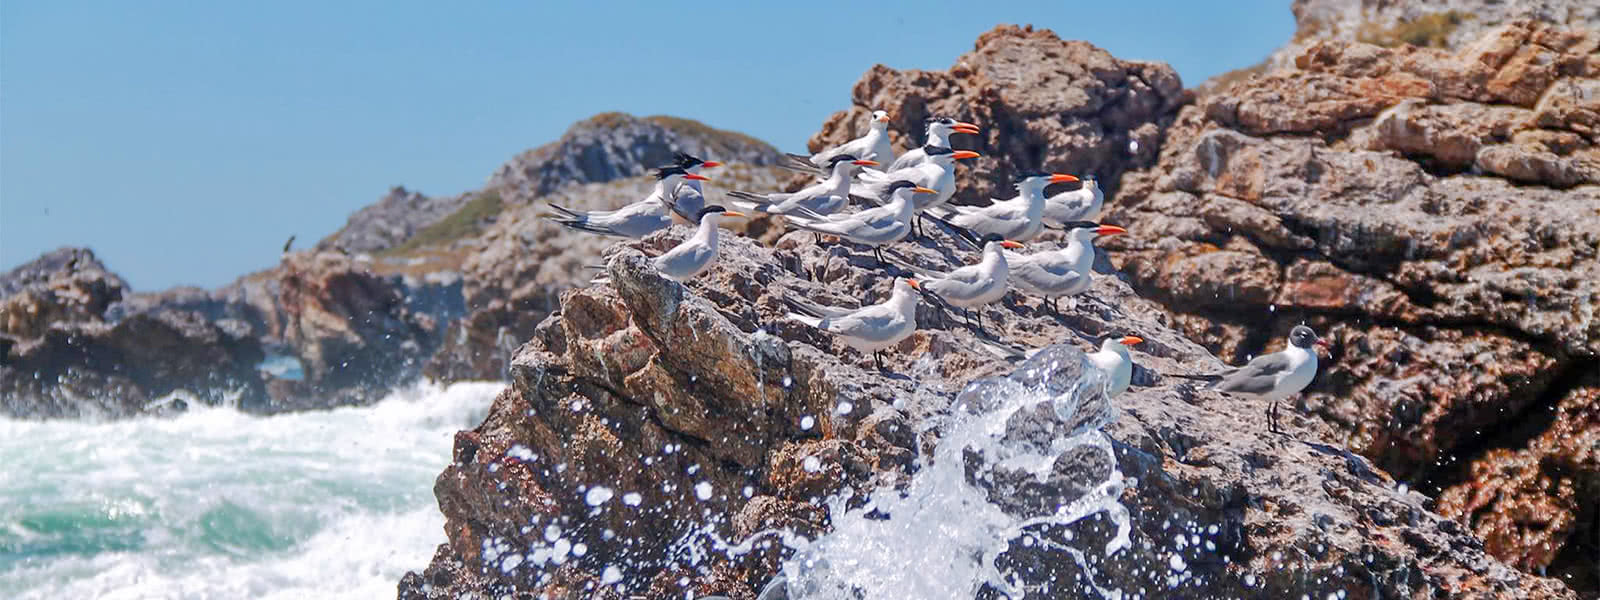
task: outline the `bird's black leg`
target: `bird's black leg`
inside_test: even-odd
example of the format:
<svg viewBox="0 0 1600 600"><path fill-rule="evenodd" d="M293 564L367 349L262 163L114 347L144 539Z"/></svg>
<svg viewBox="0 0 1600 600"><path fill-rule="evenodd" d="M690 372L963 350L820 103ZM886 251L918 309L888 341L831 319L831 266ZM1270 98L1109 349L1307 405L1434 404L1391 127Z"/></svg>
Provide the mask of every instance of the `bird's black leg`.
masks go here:
<svg viewBox="0 0 1600 600"><path fill-rule="evenodd" d="M873 354L876 365L879 371L885 370L881 358L881 351L875 351Z"/></svg>
<svg viewBox="0 0 1600 600"><path fill-rule="evenodd" d="M823 241L821 233L814 232L815 245L821 246Z"/></svg>
<svg viewBox="0 0 1600 600"><path fill-rule="evenodd" d="M1281 433L1282 430L1279 428L1277 418L1277 401L1275 400L1270 403L1268 412L1269 432L1274 433Z"/></svg>
<svg viewBox="0 0 1600 600"><path fill-rule="evenodd" d="M873 251L881 267L887 264L881 253L881 247L874 247Z"/></svg>
<svg viewBox="0 0 1600 600"><path fill-rule="evenodd" d="M976 314L977 331L981 332L983 331L982 322L982 307L980 306L973 309Z"/></svg>

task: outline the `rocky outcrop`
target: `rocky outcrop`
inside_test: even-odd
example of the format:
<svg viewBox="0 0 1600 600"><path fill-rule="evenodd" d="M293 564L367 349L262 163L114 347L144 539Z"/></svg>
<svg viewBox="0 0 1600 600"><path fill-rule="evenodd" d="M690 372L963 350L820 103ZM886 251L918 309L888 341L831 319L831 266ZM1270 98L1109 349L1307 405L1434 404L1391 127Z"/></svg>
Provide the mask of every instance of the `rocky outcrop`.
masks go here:
<svg viewBox="0 0 1600 600"><path fill-rule="evenodd" d="M524 200L542 196L565 186L609 181L647 174L653 167L672 163L674 152L683 151L707 160L754 165L770 165L776 162L779 153L767 143L739 133L716 129L694 120L666 116L636 117L623 113L601 113L574 124L560 139L523 153L500 167L491 178L488 188L499 191L506 198Z"/></svg>
<svg viewBox="0 0 1600 600"><path fill-rule="evenodd" d="M374 402L398 383L417 376L438 343L442 327L438 319L460 315L459 299L450 307L450 290L459 297L460 281L408 281L403 277L377 275L366 264L339 253L291 253L275 268L248 276L214 293L187 287L154 294L133 294L87 250L75 249L54 252L15 270L2 281L8 293L0 302L4 362L0 364L0 390L6 415L36 418L114 418L179 409L192 402L232 405L253 412L275 412ZM293 362L297 376L273 376L268 358Z"/></svg>
<svg viewBox="0 0 1600 600"><path fill-rule="evenodd" d="M887 110L892 118L891 137L898 153L926 142L923 120L930 116L949 116L982 125L981 135L955 135L951 144L983 154L959 170L958 200L971 201L1013 197L1012 183L1018 173L1043 170L1097 176L1112 195L1123 171L1153 165L1163 131L1187 96L1174 69L1163 63L1122 60L1084 41L1063 41L1049 30L1003 25L980 36L971 52L962 55L948 71L898 71L879 64L867 72L851 91L852 108L833 114L809 142L813 152L864 134L872 110Z"/></svg>
<svg viewBox="0 0 1600 600"><path fill-rule="evenodd" d="M1581 0L1532 0L1513 2L1490 0L1426 0L1403 2L1379 0L1295 0L1291 6L1298 29L1290 43L1273 54L1268 62L1275 68L1289 67L1310 46L1322 41L1357 41L1387 46L1409 45L1453 49L1462 48L1480 39L1486 32L1513 22L1528 21L1560 26L1593 28L1600 24L1600 6Z"/></svg>
<svg viewBox="0 0 1600 600"><path fill-rule="evenodd" d="M1347 446L1423 492L1455 499L1440 508L1481 534L1500 558L1534 572L1572 560L1595 530L1594 511L1581 508L1570 492L1592 484L1597 475L1593 459L1541 439L1590 435L1597 425L1572 405L1592 396L1582 377L1600 369L1600 323L1593 312L1600 297L1600 164L1594 120L1600 108L1590 90L1600 81L1600 33L1516 21L1454 51L1319 40L1293 59L1296 66L1242 82L1183 109L1167 135L1156 167L1128 174L1107 218L1133 231L1110 242L1139 292L1168 306L1179 329L1233 363L1263 351L1281 328L1307 320L1337 342L1334 361L1300 404L1328 441ZM1572 467L1495 468L1513 458L1543 457ZM1534 516L1533 506L1557 510Z"/></svg>
<svg viewBox="0 0 1600 600"><path fill-rule="evenodd" d="M660 278L644 259L689 234L681 227L614 250L606 264L611 283L569 291L512 360L513 385L496 401L483 425L457 435L453 462L435 483L447 536L430 567L401 581L400 598L575 597L679 597L718 594L748 599L790 552L770 540L775 529L814 539L845 520L910 518L906 513L862 514L861 503L827 499L847 488L893 495L916 486L915 477L939 470L935 451L956 415L987 410L982 400L1008 397L972 392L990 385L1072 386L1082 381L1084 337L1116 330L1142 335L1133 387L1115 401L1123 416L1107 427L1115 453L1066 452L1043 487L981 468L986 454L968 456L971 489L996 491L973 510L1019 515L1070 503L1114 467L1130 484L1112 495L1127 508L1131 543L1116 553L1084 563L1060 546L1098 555L1106 545L1114 515L1057 530L1003 533L998 567L1017 579L1053 597L1078 597L1092 588L1200 597L1322 597L1342 591L1350 597L1574 597L1553 580L1521 574L1488 556L1464 528L1427 510L1424 499L1357 457L1330 446L1265 433L1264 404L1227 398L1164 374L1215 370L1219 361L1164 323L1166 313L1114 275L1098 277L1088 295L1057 317L1033 299L1011 298L985 313L990 334L1030 348L1064 343L1019 371L1011 383L967 385L972 379L1009 373L1016 367L989 350L981 337L925 304L919 308L919 330L890 353L888 372L829 336L783 318L782 296L794 294L837 305L876 301L886 294L891 273L839 246L814 246L809 235L790 234L770 250L741 237L727 241L716 268L685 286ZM1069 432L1049 411L1019 411L1006 421L1004 438L1046 439ZM899 243L888 255L927 267L975 258L941 245ZM976 514L940 513L951 528ZM888 564L882 576L901 576L904 565Z"/></svg>
<svg viewBox="0 0 1600 600"><path fill-rule="evenodd" d="M328 251L341 250L354 253L374 253L401 245L423 229L451 215L460 209L472 196L465 194L453 196L430 197L398 185L375 203L365 206L351 215L344 227L315 244L317 250Z"/></svg>

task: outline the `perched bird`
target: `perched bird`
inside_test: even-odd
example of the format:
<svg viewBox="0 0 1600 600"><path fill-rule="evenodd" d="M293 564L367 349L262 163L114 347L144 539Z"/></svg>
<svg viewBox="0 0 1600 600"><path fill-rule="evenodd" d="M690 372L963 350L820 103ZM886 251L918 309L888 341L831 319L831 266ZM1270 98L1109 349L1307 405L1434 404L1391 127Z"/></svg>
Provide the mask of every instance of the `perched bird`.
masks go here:
<svg viewBox="0 0 1600 600"><path fill-rule="evenodd" d="M913 194L935 194L934 190L918 186L910 181L897 181L888 186L891 200L887 205L870 208L856 213L833 215L820 219L789 215L788 220L791 225L797 228L817 233L836 236L855 243L871 246L880 263L884 262L880 246L902 240L910 231L910 222L913 215Z"/></svg>
<svg viewBox="0 0 1600 600"><path fill-rule="evenodd" d="M1245 365L1220 374L1196 376L1180 375L1185 378L1210 380L1214 389L1228 394L1267 399L1270 403L1268 412L1269 430L1275 433L1283 432L1277 423L1277 404L1301 391L1310 384L1318 368L1318 358L1314 346L1328 346L1310 327L1299 325L1291 330L1285 350L1256 357Z"/></svg>
<svg viewBox="0 0 1600 600"><path fill-rule="evenodd" d="M832 158L838 155L846 154L886 164L894 160L894 156L888 133L889 116L887 112L882 110L874 110L867 134L860 137L809 156L794 154L787 154L784 166L799 171L823 174L819 169L828 167Z"/></svg>
<svg viewBox="0 0 1600 600"><path fill-rule="evenodd" d="M897 344L916 330L915 308L919 299L912 293L921 291L919 283L914 279L896 278L890 298L885 302L856 309L847 309L823 306L801 298L789 297L784 299L793 312L787 313L788 317L812 327L838 335L850 346L862 352L871 352L879 369L883 369L880 352Z"/></svg>
<svg viewBox="0 0 1600 600"><path fill-rule="evenodd" d="M954 133L977 134L980 130L976 125L958 121L949 117L931 117L926 120L926 141L924 146L910 150L903 155L891 161L883 160L889 167L885 170L891 172L896 170L914 167L925 162L928 158L925 147L953 147L950 141L950 135Z"/></svg>
<svg viewBox="0 0 1600 600"><path fill-rule="evenodd" d="M960 206L944 207L942 216L952 223L981 235L993 233L1012 240L1027 241L1035 237L1044 228L1043 215L1045 200L1043 189L1050 183L1077 181L1075 176L1064 174L1030 173L1020 177L1016 185L1018 197L1008 200L995 200L991 204L979 207Z"/></svg>
<svg viewBox="0 0 1600 600"><path fill-rule="evenodd" d="M1076 221L1098 221L1104 205L1104 195L1097 182L1096 177L1088 176L1082 178L1082 188L1059 193L1047 198L1043 214L1045 222L1059 227L1066 223Z"/></svg>
<svg viewBox="0 0 1600 600"><path fill-rule="evenodd" d="M913 274L921 281L923 290L935 295L949 305L961 308L971 325L968 309L977 309L977 328L981 330L981 311L983 307L1002 298L1008 290L1009 270L1004 250L1008 248L1021 248L1022 244L1004 239L997 235L991 234L982 239L982 257L979 263L965 266L946 272L930 270L912 269Z"/></svg>
<svg viewBox="0 0 1600 600"><path fill-rule="evenodd" d="M671 209L680 216L693 223L697 214L706 206L701 180L685 178L673 189ZM674 164L661 168L680 167L688 174L699 174L702 169L713 168L723 165L716 161L706 161L684 152L677 152L674 157Z"/></svg>
<svg viewBox="0 0 1600 600"><path fill-rule="evenodd" d="M730 191L728 196L739 199L729 202L736 207L755 212L816 218L822 218L847 206L852 174L858 167L879 165L876 161L859 159L850 154L838 154L827 160L830 174L826 179L795 192L758 194L742 191Z"/></svg>
<svg viewBox="0 0 1600 600"><path fill-rule="evenodd" d="M698 225L694 234L683 242L652 260L654 267L665 277L680 282L693 278L708 269L713 263L717 253L719 234L719 224L721 219L731 217L744 217L743 213L727 211L721 206L713 205L701 209L697 214Z"/></svg>
<svg viewBox="0 0 1600 600"><path fill-rule="evenodd" d="M297 236L292 234L283 245L281 252L282 254L286 254L290 251L295 240Z"/></svg>
<svg viewBox="0 0 1600 600"><path fill-rule="evenodd" d="M1057 310L1056 302L1062 297L1077 295L1087 290L1091 282L1091 273L1095 258L1094 239L1098 236L1125 234L1127 230L1121 227L1084 221L1066 223L1068 242L1064 248L1031 254L1007 253L1011 286L1021 292L1042 297L1048 301L1053 312Z"/></svg>
<svg viewBox="0 0 1600 600"><path fill-rule="evenodd" d="M591 233L637 239L671 225L670 207L674 201L673 194L681 180L708 181L707 177L697 174L689 173L682 167L673 166L657 169L657 182L652 191L646 198L615 210L582 212L574 211L552 203L548 206L561 214L545 213L542 217L570 228Z"/></svg>
<svg viewBox="0 0 1600 600"><path fill-rule="evenodd" d="M1132 335L1108 334L1100 337L1100 350L1087 355L1088 359L1106 374L1107 379L1106 388L1107 397L1114 398L1127 389L1131 382L1133 362L1128 352L1128 346L1142 343L1143 339Z"/></svg>
<svg viewBox="0 0 1600 600"><path fill-rule="evenodd" d="M917 166L885 172L864 169L858 176L859 184L852 189L859 188L860 192L852 191L853 195L863 197L879 204L886 203L890 194L890 184L900 180L911 181L919 186L935 190L936 194L917 198L914 209L917 213L945 204L953 195L956 188L954 175L955 171L954 161L979 157L979 153L962 150L953 150L948 147L926 146L922 149L929 158Z"/></svg>

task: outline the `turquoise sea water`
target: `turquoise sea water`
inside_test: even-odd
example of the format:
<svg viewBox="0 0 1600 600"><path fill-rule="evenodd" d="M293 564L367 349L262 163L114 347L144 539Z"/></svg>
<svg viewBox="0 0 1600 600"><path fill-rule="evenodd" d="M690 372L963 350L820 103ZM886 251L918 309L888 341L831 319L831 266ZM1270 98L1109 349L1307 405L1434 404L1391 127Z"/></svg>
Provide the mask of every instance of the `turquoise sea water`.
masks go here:
<svg viewBox="0 0 1600 600"><path fill-rule="evenodd" d="M203 408L174 418L147 418L103 423L0 420L0 596L11 598L392 598L399 578L408 570L423 568L444 536L431 484L448 460L453 432L477 425L502 383L467 383L444 388L426 385L400 391L374 406L261 417L222 408Z"/></svg>

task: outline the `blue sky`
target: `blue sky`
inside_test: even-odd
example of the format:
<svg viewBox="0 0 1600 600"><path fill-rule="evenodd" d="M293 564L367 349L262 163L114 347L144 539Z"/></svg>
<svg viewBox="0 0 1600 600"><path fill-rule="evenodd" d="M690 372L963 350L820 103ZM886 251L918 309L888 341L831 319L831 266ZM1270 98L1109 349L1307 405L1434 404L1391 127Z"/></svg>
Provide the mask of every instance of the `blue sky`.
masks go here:
<svg viewBox="0 0 1600 600"><path fill-rule="evenodd" d="M1214 74L1255 63L1288 39L1294 27L1287 0L1226 2L786 3L619 3L595 10L592 3L538 2L69 2L9 0L0 3L0 270L62 245L87 245L140 291L189 284L212 287L276 262L280 245L292 233L307 245L339 228L350 213L399 184L432 195L477 189L500 163L521 150L553 140L573 121L607 110L683 116L754 135L785 149L799 149L830 112L848 107L850 86L876 62L899 68L946 69L981 33L1000 23L1029 23L1102 46L1119 57L1167 61L1192 85Z"/></svg>

